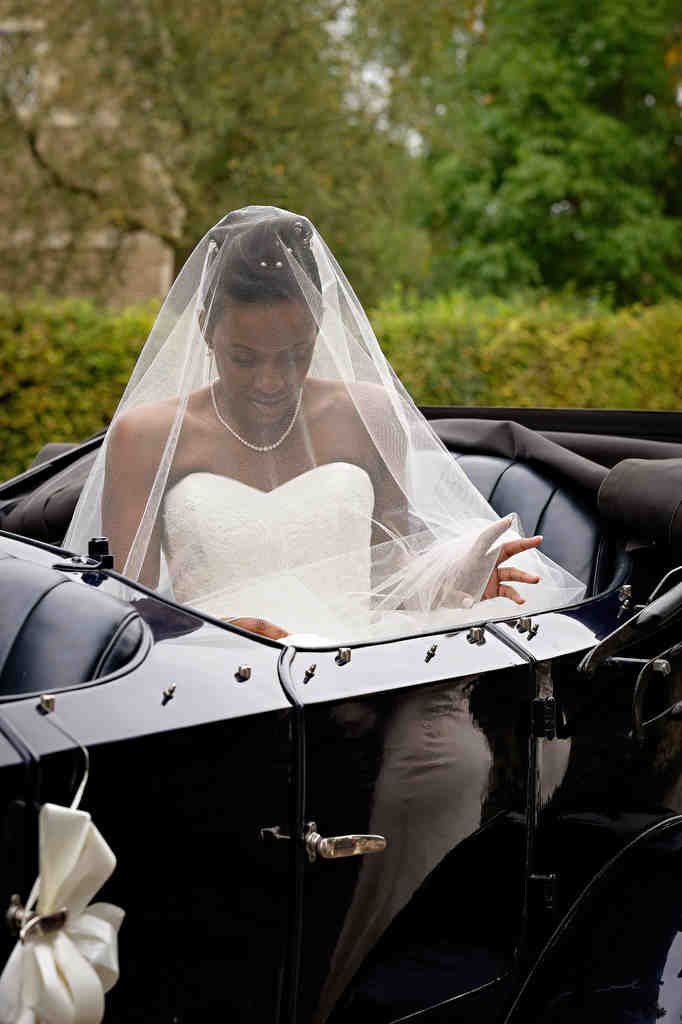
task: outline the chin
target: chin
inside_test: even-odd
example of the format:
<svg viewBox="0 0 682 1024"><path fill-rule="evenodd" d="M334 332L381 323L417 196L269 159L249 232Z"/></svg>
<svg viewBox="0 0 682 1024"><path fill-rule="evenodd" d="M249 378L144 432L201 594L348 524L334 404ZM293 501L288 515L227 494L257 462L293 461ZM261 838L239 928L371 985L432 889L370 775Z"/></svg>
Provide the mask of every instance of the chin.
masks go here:
<svg viewBox="0 0 682 1024"><path fill-rule="evenodd" d="M295 404L295 396L287 396L286 398L272 405L261 403L254 399L249 402L252 412L256 412L260 422L274 423L288 415L292 410Z"/></svg>

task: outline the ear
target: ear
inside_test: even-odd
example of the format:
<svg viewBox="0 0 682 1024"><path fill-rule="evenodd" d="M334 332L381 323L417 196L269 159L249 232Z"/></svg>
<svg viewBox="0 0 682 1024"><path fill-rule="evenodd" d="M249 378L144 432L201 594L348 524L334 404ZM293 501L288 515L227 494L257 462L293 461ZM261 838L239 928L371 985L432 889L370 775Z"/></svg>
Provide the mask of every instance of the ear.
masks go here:
<svg viewBox="0 0 682 1024"><path fill-rule="evenodd" d="M213 349L212 341L206 337L204 332L207 320L207 315L205 309L201 308L198 314L198 322L203 339L208 348L211 350Z"/></svg>

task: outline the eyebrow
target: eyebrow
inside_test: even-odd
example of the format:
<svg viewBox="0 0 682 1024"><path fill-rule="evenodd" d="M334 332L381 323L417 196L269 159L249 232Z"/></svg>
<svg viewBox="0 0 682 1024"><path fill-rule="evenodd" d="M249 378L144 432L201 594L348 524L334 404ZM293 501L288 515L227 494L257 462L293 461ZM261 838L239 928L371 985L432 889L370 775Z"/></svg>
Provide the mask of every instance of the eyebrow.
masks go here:
<svg viewBox="0 0 682 1024"><path fill-rule="evenodd" d="M238 349L246 353L259 355L263 354L263 350L258 349L254 349L240 342L230 342L229 344L231 349L236 350ZM293 349L301 349L311 347L311 343L306 341L299 342L292 346L285 346L279 351L284 351L290 348Z"/></svg>

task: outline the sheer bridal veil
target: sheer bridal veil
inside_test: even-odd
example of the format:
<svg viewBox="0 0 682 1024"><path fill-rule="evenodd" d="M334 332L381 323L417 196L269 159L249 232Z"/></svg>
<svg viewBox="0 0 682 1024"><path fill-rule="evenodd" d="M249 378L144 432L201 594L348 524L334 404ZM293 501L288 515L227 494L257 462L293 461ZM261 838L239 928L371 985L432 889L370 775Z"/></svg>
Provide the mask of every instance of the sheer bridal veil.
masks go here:
<svg viewBox="0 0 682 1024"><path fill-rule="evenodd" d="M228 214L199 241L171 288L134 369L76 509L64 545L85 552L90 536L109 535L118 569L193 606L221 617L263 616L292 631L316 631L335 641L382 637L513 613L517 606L504 597L478 604L495 563L500 542L515 535L516 520L499 520L418 411L385 358L358 299L322 238L306 218L276 208L251 206ZM584 595L584 585L539 552L518 555L518 565L541 576L540 585L518 585L529 611L569 604Z"/></svg>

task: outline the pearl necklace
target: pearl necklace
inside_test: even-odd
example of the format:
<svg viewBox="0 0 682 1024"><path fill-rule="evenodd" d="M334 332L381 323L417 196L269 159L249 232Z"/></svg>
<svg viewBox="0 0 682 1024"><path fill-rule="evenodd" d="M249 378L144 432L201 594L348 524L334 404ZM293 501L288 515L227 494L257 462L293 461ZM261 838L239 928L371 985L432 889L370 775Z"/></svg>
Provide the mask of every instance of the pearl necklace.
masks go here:
<svg viewBox="0 0 682 1024"><path fill-rule="evenodd" d="M263 453L271 451L280 446L288 436L292 430L301 408L303 396L303 389L301 388L296 406L291 420L285 431L279 439L273 443L265 445L257 445L248 441L238 434L223 417L219 411L215 396L215 381L210 384L210 392L213 406L216 416L222 425L243 445L252 450Z"/></svg>

